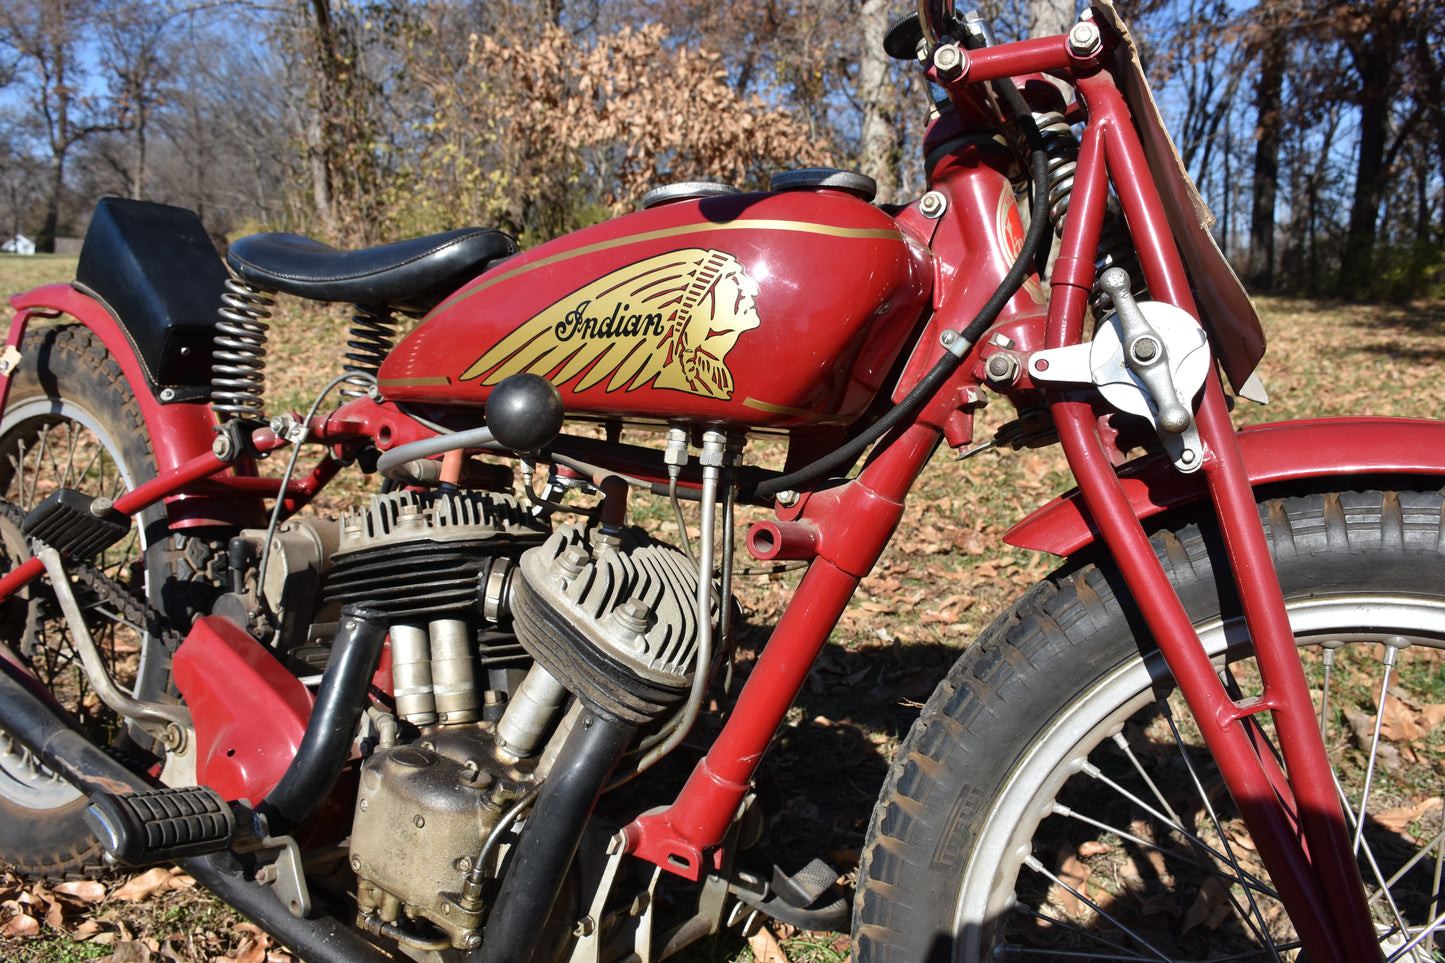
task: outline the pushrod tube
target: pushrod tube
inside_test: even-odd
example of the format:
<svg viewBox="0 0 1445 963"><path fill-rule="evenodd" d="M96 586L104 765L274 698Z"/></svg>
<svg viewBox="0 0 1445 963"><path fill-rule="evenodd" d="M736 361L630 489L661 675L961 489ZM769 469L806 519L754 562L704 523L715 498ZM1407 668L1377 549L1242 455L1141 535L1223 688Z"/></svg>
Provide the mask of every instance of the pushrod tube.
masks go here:
<svg viewBox="0 0 1445 963"><path fill-rule="evenodd" d="M1266 687L1264 702L1274 713L1295 799L1282 799L1240 720L1248 711L1235 703L1221 685L1102 448L1089 406L1054 395L1052 406L1063 446L1087 505L1158 644L1250 829L1313 960L1377 960L1380 955L1327 760L1262 528L1217 380L1209 379L1197 423L1208 452L1204 468ZM1090 109L1092 135L1102 139L1109 176L1125 188L1118 191L1153 295L1197 315L1165 214L1122 97L1107 73L1080 78L1079 88ZM1067 284L1051 310L1049 345L1076 344L1082 337L1083 303L1076 286ZM1098 206L1105 179L1094 168L1100 161L1098 150L1082 152L1074 190L1086 189L1085 205ZM1093 258L1085 233L1098 228L1073 217L1065 233L1061 258ZM1305 843L1298 843L1289 803L1298 815Z"/></svg>

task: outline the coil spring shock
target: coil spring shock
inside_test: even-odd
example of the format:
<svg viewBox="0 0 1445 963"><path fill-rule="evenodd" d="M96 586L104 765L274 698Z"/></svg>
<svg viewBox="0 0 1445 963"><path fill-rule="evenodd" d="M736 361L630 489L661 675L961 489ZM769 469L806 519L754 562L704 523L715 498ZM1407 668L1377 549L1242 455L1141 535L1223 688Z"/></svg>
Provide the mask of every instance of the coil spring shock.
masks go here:
<svg viewBox="0 0 1445 963"><path fill-rule="evenodd" d="M1035 123L1043 136L1048 157L1048 203L1054 231L1061 238L1076 175L1079 141L1062 113L1057 110L1034 113ZM1097 283L1097 279L1108 267L1119 266L1128 271L1136 286L1135 295L1139 297L1146 295L1137 255L1117 201L1110 192L1096 258L1096 281L1090 299L1096 317L1101 317L1112 308L1112 300Z"/></svg>
<svg viewBox="0 0 1445 963"><path fill-rule="evenodd" d="M1064 221L1074 184L1080 146L1077 138L1062 113L1055 111L1034 113L1035 122L1044 140L1045 149L1048 156L1048 201L1053 228L1057 236L1062 237Z"/></svg>
<svg viewBox="0 0 1445 963"><path fill-rule="evenodd" d="M218 420L267 420L264 413L265 349L269 327L265 322L271 315L275 291L251 285L243 280L233 271L226 281L219 314L222 320L217 324L213 352L211 403Z"/></svg>
<svg viewBox="0 0 1445 963"><path fill-rule="evenodd" d="M372 385L382 363L395 344L397 320L387 304L355 304L347 345L349 350L344 357L351 363L344 365L344 370L356 376L348 379L341 392L348 397L362 397Z"/></svg>

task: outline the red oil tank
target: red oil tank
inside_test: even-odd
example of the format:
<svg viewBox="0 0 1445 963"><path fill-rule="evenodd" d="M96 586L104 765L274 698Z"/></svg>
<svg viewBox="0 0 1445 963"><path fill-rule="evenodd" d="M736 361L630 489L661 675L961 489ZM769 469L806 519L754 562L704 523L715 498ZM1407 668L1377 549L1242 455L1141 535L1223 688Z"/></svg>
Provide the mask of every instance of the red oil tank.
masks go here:
<svg viewBox="0 0 1445 963"><path fill-rule="evenodd" d="M379 371L379 390L386 400L452 406L483 406L492 388L511 373L531 372L548 378L559 390L569 414L641 421L683 421L736 426L794 427L851 421L867 407L925 311L932 281L926 251L903 235L888 214L841 190L817 189L682 200L628 215L561 238L497 265L442 303L394 349Z"/></svg>

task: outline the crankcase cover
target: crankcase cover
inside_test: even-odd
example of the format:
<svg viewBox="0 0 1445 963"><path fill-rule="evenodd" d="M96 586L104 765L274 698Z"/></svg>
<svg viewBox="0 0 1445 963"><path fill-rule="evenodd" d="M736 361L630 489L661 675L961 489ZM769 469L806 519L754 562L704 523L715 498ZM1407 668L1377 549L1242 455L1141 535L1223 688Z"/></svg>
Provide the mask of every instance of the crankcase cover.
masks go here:
<svg viewBox="0 0 1445 963"><path fill-rule="evenodd" d="M482 841L496 824L503 810L493 799L498 784L490 773L466 763L467 747L411 744L376 751L363 763L351 837L351 864L369 893L381 892L399 900L408 916L423 916L450 931L461 916L454 901ZM378 911L391 923L396 910L386 911L387 900L371 898L364 911ZM473 746L470 755L485 758L486 752Z"/></svg>
<svg viewBox="0 0 1445 963"><path fill-rule="evenodd" d="M494 387L509 375L531 371L555 384L569 413L649 421L693 420L726 425L794 427L851 421L867 408L924 312L933 280L924 249L904 236L888 214L841 190L822 189L712 197L664 204L574 233L499 264L437 307L389 356L379 371L379 389L386 400L483 406Z"/></svg>
<svg viewBox="0 0 1445 963"><path fill-rule="evenodd" d="M564 525L543 544L523 554L512 600L515 631L524 646L559 681L602 716L628 724L642 724L658 716L690 688L700 636L696 597L698 586L696 566L679 549L653 539L640 529L626 529L619 545L590 550L580 529ZM710 618L715 624L720 608L715 592Z"/></svg>

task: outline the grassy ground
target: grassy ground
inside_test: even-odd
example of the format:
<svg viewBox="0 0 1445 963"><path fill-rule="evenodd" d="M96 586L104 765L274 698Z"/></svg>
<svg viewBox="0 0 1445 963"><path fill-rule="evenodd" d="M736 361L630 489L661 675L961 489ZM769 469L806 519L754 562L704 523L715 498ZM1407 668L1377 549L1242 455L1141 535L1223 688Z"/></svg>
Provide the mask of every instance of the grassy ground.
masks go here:
<svg viewBox="0 0 1445 963"><path fill-rule="evenodd" d="M1070 485L1060 455L1052 449L1018 452L986 451L960 464L941 451L925 473L892 545L862 587L816 666L769 759L770 775L786 802L771 831L776 849L799 863L824 854L846 875L854 870L868 815L891 756L921 702L968 641L1056 561L1002 545L1001 535L1013 521ZM1273 402L1266 408L1243 403L1236 415L1241 423L1327 415L1394 415L1434 417L1444 410L1445 303L1369 306L1263 299L1260 306L1272 345L1260 372ZM263 937L164 870L129 892L123 879L74 893L22 886L12 877L0 877L0 928L22 916L36 921L34 934L0 930L0 958L57 961L130 953L179 959L281 959ZM286 313L273 326L272 409L299 408L335 371L316 368L314 359L339 357L345 324L327 317ZM690 952L692 961L750 960L839 961L849 953L846 934L800 934L776 926L773 943L724 936ZM745 580L738 594L747 620L739 646L744 671L787 601L794 581L783 578ZM74 259L0 257L0 294L72 276ZM669 512L644 507L641 520L667 539L677 536ZM1006 417L989 410L980 418L980 441Z"/></svg>

